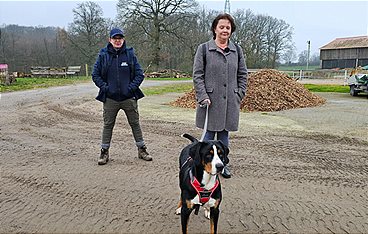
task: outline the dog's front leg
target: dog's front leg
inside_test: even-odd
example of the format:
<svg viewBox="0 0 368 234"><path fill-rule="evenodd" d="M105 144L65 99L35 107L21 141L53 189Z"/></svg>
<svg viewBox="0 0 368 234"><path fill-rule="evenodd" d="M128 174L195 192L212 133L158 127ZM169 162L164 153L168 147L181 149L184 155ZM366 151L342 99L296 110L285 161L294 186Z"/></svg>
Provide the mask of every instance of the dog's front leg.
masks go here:
<svg viewBox="0 0 368 234"><path fill-rule="evenodd" d="M209 203L208 201L207 206L204 206L204 216L208 219L210 219L210 208L213 207L217 208L218 207L220 203L220 199L216 199L210 198Z"/></svg>
<svg viewBox="0 0 368 234"><path fill-rule="evenodd" d="M210 210L210 233L212 234L216 234L217 232L217 228L219 216L219 208L217 207L211 207Z"/></svg>
<svg viewBox="0 0 368 234"><path fill-rule="evenodd" d="M190 215L193 210L193 208L188 208L188 205L186 203L182 203L181 212L180 214L181 216L182 233L185 234L188 232L188 227L189 219Z"/></svg>

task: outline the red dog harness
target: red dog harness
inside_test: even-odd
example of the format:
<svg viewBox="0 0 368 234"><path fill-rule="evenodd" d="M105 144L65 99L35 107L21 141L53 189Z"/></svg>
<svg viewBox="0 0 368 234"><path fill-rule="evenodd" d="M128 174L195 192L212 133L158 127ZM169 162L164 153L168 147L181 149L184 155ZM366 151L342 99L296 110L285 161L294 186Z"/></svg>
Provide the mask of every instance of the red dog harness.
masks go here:
<svg viewBox="0 0 368 234"><path fill-rule="evenodd" d="M191 170L190 172L190 178L191 184L196 191L202 204L202 205L208 202L212 195L214 191L215 191L219 184L219 182L218 177L213 187L212 188L208 190L201 186L200 182L194 177L193 176Z"/></svg>

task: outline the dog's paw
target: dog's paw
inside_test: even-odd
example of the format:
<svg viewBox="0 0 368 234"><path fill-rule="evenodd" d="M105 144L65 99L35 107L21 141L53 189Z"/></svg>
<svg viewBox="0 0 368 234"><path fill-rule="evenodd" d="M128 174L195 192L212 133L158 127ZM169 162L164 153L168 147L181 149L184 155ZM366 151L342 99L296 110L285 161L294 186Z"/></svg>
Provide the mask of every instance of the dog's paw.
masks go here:
<svg viewBox="0 0 368 234"><path fill-rule="evenodd" d="M204 216L208 219L210 219L210 210L208 208L204 207Z"/></svg>
<svg viewBox="0 0 368 234"><path fill-rule="evenodd" d="M181 213L181 207L180 207L176 209L175 213L176 215L180 215Z"/></svg>

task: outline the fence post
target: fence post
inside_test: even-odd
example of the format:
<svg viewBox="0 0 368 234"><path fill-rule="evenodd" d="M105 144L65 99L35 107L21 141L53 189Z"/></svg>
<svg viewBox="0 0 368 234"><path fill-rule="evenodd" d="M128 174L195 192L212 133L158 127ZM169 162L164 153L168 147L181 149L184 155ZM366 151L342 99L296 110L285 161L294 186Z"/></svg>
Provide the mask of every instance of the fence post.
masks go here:
<svg viewBox="0 0 368 234"><path fill-rule="evenodd" d="M300 80L302 80L302 72L303 74L302 70L300 70L299 79Z"/></svg>
<svg viewBox="0 0 368 234"><path fill-rule="evenodd" d="M347 74L347 70L345 70L344 79L344 84L342 85L346 86L348 82L347 81L348 79Z"/></svg>
<svg viewBox="0 0 368 234"><path fill-rule="evenodd" d="M86 76L87 78L89 74L88 73L88 64L85 64Z"/></svg>

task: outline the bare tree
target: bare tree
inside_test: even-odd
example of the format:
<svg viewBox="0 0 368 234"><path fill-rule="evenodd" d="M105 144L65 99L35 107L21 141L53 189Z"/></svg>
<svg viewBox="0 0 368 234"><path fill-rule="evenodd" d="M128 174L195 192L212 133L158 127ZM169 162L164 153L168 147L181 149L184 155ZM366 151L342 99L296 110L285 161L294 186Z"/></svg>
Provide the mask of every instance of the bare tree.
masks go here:
<svg viewBox="0 0 368 234"><path fill-rule="evenodd" d="M320 57L319 53L313 53L311 57L310 58L309 64L313 66L319 66L321 64Z"/></svg>
<svg viewBox="0 0 368 234"><path fill-rule="evenodd" d="M279 62L284 51L292 47L292 35L293 29L284 21L265 15L255 15L250 9L246 10L239 10L233 14L236 22L237 30L232 38L241 45L244 50L247 57L247 65L254 68L261 68L268 67L275 68L277 63Z"/></svg>
<svg viewBox="0 0 368 234"><path fill-rule="evenodd" d="M73 58L73 57L77 57L79 60L79 56L75 56L70 55L73 54L69 52L71 49L72 48L71 43L68 38L68 34L66 30L63 28L59 28L56 36L58 42L57 44L58 52L60 56L60 61L62 64L69 65L74 65L79 63L74 63Z"/></svg>
<svg viewBox="0 0 368 234"><path fill-rule="evenodd" d="M182 35L184 35L183 39L183 44L189 46L191 54L193 60L198 44L208 41L209 39L213 37L211 29L212 22L219 13L219 12L211 10L207 11L204 9L201 10L197 10L195 13L195 16L189 23L185 24L185 28L184 26L183 29ZM188 35L190 35L191 40L188 40Z"/></svg>
<svg viewBox="0 0 368 234"><path fill-rule="evenodd" d="M308 54L307 50L303 50L305 51L300 52L298 56L298 61L299 65L306 65L307 63L307 54Z"/></svg>
<svg viewBox="0 0 368 234"><path fill-rule="evenodd" d="M5 46L6 42L5 41L5 36L4 29L2 28L0 28L0 61L3 62L5 61Z"/></svg>
<svg viewBox="0 0 368 234"><path fill-rule="evenodd" d="M276 68L276 62L279 61L283 51L289 48L292 37L293 28L289 25L283 20L278 19L271 17L267 17L268 21L268 29L266 34L267 42L266 40L267 48L267 65L272 68Z"/></svg>
<svg viewBox="0 0 368 234"><path fill-rule="evenodd" d="M296 49L294 44L292 45L291 45L283 51L282 58L286 65L287 64L291 64L294 60L295 62L296 56L296 51L295 53Z"/></svg>
<svg viewBox="0 0 368 234"><path fill-rule="evenodd" d="M166 60L162 61L167 63L166 67L173 68L179 68L185 70L191 70L192 63L194 56L199 44L207 41L212 37L212 33L210 30L210 28L212 21L216 16L219 12L201 10L199 9L194 13L192 18L187 19L185 23L179 20L176 21L177 26L177 30L169 37L165 36L164 40L167 45L163 47L162 52L165 56Z"/></svg>
<svg viewBox="0 0 368 234"><path fill-rule="evenodd" d="M118 9L118 18L122 23L124 25L130 25L134 24L137 30L140 31L141 36L150 40L153 54L153 64L159 67L161 58L160 57L162 38L163 34L175 34L180 27L176 22L184 22L192 17L193 17L192 12L197 7L197 3L193 0L119 0L117 5Z"/></svg>
<svg viewBox="0 0 368 234"><path fill-rule="evenodd" d="M154 69L163 68L180 69L188 72L192 71L193 58L198 45L210 39L212 35L210 28L212 21L220 12L192 8L196 5L194 0L169 1L165 0L118 0L118 18L116 26L122 26L125 31L129 47L133 45L143 67ZM31 66L58 66L81 65L85 63L92 65L95 61L99 49L106 45L109 31L114 23L102 17L102 8L94 2L83 2L74 9L74 20L69 26L67 30L53 27L27 27L12 25L0 27L0 62L8 63L11 70L16 71L24 71ZM249 10L237 10L233 15L238 30L232 36L231 40L241 45L247 58L247 65L251 68L258 68L273 67L282 60L290 61L293 49L292 44L292 28L285 22L269 16L256 14Z"/></svg>
<svg viewBox="0 0 368 234"><path fill-rule="evenodd" d="M259 68L264 66L266 55L266 35L267 21L264 15L256 15L249 9L245 11L243 10L238 10L234 15L235 20L237 25L237 30L233 37L235 41L241 45L247 57L247 66L254 68Z"/></svg>
<svg viewBox="0 0 368 234"><path fill-rule="evenodd" d="M73 11L74 15L74 19L72 23L68 26L68 38L73 46L83 55L82 61L88 64L93 64L99 49L106 43L109 28L107 24L107 19L103 18L103 10L98 4L94 2L89 1L80 3Z"/></svg>

